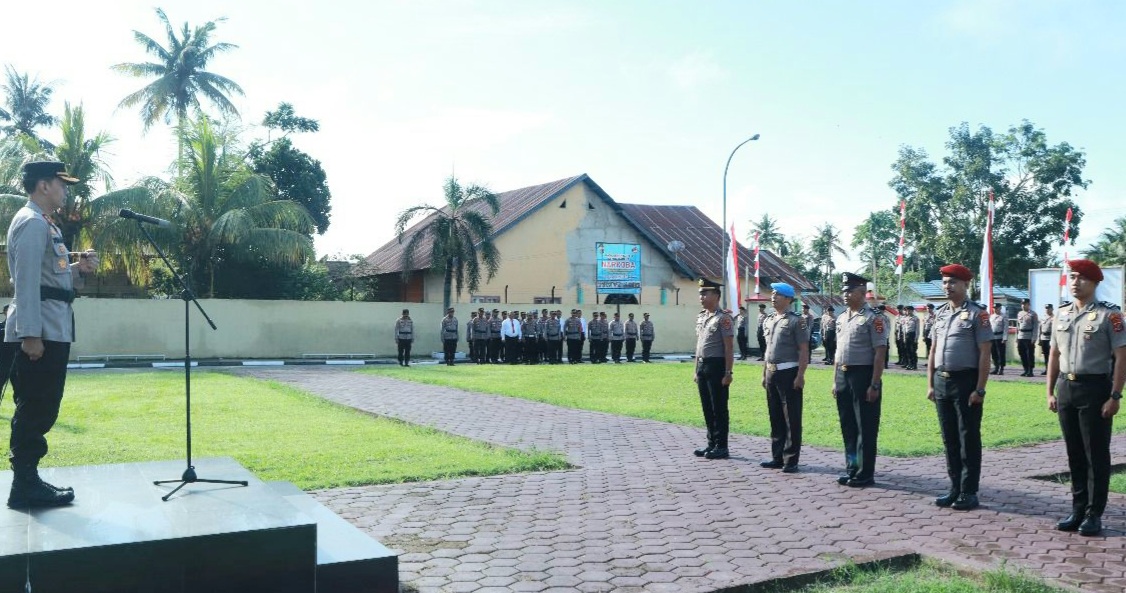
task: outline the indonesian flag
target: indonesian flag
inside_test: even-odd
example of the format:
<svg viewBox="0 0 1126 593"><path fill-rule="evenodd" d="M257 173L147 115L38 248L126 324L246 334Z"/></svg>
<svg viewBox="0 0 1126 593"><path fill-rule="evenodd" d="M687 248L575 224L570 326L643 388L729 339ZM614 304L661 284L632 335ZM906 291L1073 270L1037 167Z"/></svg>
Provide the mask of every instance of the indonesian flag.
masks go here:
<svg viewBox="0 0 1126 593"><path fill-rule="evenodd" d="M756 231L754 241L754 266L755 292L756 296L761 294L759 267L759 262L760 236L759 232Z"/></svg>
<svg viewBox="0 0 1126 593"><path fill-rule="evenodd" d="M727 277L729 285L726 290L728 303L727 309L734 313L738 312L741 300L739 283L737 243L735 239L735 233L734 224L730 226L729 245L725 264Z"/></svg>
<svg viewBox="0 0 1126 593"><path fill-rule="evenodd" d="M991 189L989 196L987 218L979 273L981 294L981 299L987 306L989 311L993 311L994 302L993 293L993 268L992 235L994 212L994 197Z"/></svg>
<svg viewBox="0 0 1126 593"><path fill-rule="evenodd" d="M900 229L899 243L896 260L896 266L895 275L902 275L903 271L905 232L905 210L906 204L905 199L901 199L900 210L901 215L899 223Z"/></svg>
<svg viewBox="0 0 1126 593"><path fill-rule="evenodd" d="M1067 248L1067 244L1069 239L1070 223L1072 216L1072 209L1069 207L1066 214L1065 221L1065 226L1062 244L1063 248L1063 259L1061 267L1061 274L1059 282L1060 290L1060 302L1068 300L1067 283L1067 277L1069 272Z"/></svg>

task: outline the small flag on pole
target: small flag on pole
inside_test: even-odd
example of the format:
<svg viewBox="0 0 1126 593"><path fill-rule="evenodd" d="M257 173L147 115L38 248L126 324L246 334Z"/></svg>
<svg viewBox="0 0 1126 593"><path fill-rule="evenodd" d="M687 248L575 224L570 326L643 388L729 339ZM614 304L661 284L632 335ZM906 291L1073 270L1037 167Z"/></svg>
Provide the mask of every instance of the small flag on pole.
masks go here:
<svg viewBox="0 0 1126 593"><path fill-rule="evenodd" d="M1066 213L1063 239L1061 244L1063 247L1063 257L1061 267L1061 274L1059 282L1060 290L1060 302L1068 300L1067 285L1067 277L1069 272L1067 246L1069 239L1070 224L1072 216L1072 209L1069 207Z"/></svg>
<svg viewBox="0 0 1126 593"><path fill-rule="evenodd" d="M760 234L756 231L754 241L754 267L755 289L756 298L761 292L759 269Z"/></svg>
<svg viewBox="0 0 1126 593"><path fill-rule="evenodd" d="M900 210L901 217L899 222L900 230L899 242L896 260L896 267L895 274L902 276L903 272L905 233L905 217L906 203L905 199L901 199Z"/></svg>
<svg viewBox="0 0 1126 593"><path fill-rule="evenodd" d="M726 289L728 297L728 304L727 308L734 313L737 312L740 305L740 293L738 269L738 245L735 239L735 233L734 224L730 226L729 247L726 259L726 270L728 281L730 284Z"/></svg>
<svg viewBox="0 0 1126 593"><path fill-rule="evenodd" d="M983 303L987 304L989 312L993 310L994 303L993 292L993 265L992 242L992 232L994 213L994 198L992 190L990 190L988 204L987 216L979 274L981 294L980 298Z"/></svg>

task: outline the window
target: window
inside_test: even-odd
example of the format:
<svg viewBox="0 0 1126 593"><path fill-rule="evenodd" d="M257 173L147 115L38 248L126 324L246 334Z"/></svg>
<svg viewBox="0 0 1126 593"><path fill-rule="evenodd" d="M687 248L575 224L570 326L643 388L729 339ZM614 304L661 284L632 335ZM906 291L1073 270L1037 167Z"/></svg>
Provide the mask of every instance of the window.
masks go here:
<svg viewBox="0 0 1126 593"><path fill-rule="evenodd" d="M476 295L471 295L470 302L473 303L500 303L502 299L498 296Z"/></svg>
<svg viewBox="0 0 1126 593"><path fill-rule="evenodd" d="M561 297L534 297L533 302L535 304L561 304L562 302Z"/></svg>

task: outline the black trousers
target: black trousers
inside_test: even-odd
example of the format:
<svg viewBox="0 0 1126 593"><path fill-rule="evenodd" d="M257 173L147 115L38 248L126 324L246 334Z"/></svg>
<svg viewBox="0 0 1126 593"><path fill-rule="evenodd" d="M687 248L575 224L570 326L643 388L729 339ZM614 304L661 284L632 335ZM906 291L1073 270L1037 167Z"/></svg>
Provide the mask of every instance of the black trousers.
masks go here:
<svg viewBox="0 0 1126 593"><path fill-rule="evenodd" d="M909 333L904 336L905 365L912 367L917 367L918 363L917 346L918 348L918 339L916 333Z"/></svg>
<svg viewBox="0 0 1126 593"><path fill-rule="evenodd" d="M46 436L57 420L65 385L71 343L44 340L44 354L38 361L31 361L15 342L6 346L15 346L14 364L10 378L15 406L11 421L10 446L9 458L14 469L27 468L36 468L41 458L48 453Z"/></svg>
<svg viewBox="0 0 1126 593"><path fill-rule="evenodd" d="M897 365L906 365L905 357L906 351L906 347L905 342L902 336L897 336L896 341Z"/></svg>
<svg viewBox="0 0 1126 593"><path fill-rule="evenodd" d="M758 358L761 359L764 357L766 348L766 342L764 332L760 329L756 333L759 350L758 354Z"/></svg>
<svg viewBox="0 0 1126 593"><path fill-rule="evenodd" d="M614 362L618 363L621 359L622 349L624 344L624 340L610 340L611 348L611 355Z"/></svg>
<svg viewBox="0 0 1126 593"><path fill-rule="evenodd" d="M992 340L991 353L994 367L999 369L1004 367L1006 355L1005 350L1005 339L996 337Z"/></svg>
<svg viewBox="0 0 1126 593"><path fill-rule="evenodd" d="M561 338L553 343L555 355L554 362L561 363L563 355L564 340Z"/></svg>
<svg viewBox="0 0 1126 593"><path fill-rule="evenodd" d="M397 347L397 357L399 364L404 365L410 362L412 340L408 339L396 339Z"/></svg>
<svg viewBox="0 0 1126 593"><path fill-rule="evenodd" d="M802 439L802 421L803 391L794 389L794 381L797 376L797 367L766 374L766 387L767 405L771 428L771 448L772 460L787 465L798 465Z"/></svg>
<svg viewBox="0 0 1126 593"><path fill-rule="evenodd" d="M494 337L488 339L488 353L487 353L489 362L494 363L499 363L503 347L504 349L503 343L500 337Z"/></svg>
<svg viewBox="0 0 1126 593"><path fill-rule="evenodd" d="M627 338L625 341L625 345L626 357L628 362L634 362L637 340L636 338Z"/></svg>
<svg viewBox="0 0 1126 593"><path fill-rule="evenodd" d="M930 338L924 338L924 342L926 349L926 355L929 360L932 344L932 339Z"/></svg>
<svg viewBox="0 0 1126 593"><path fill-rule="evenodd" d="M578 339L566 339L568 352L567 356L570 364L577 364L581 362L582 352L582 340Z"/></svg>
<svg viewBox="0 0 1126 593"><path fill-rule="evenodd" d="M936 408L945 451L947 470L953 492L968 494L978 494L982 461L981 424L983 413L983 405L969 406L969 398L976 388L978 369L951 372L948 378L936 370L934 382Z"/></svg>
<svg viewBox="0 0 1126 593"><path fill-rule="evenodd" d="M1108 496L1111 466L1110 445L1113 419L1103 418L1101 414L1102 407L1109 398L1112 386L1110 375L1097 376L1084 376L1082 381L1070 381L1063 375L1058 380L1056 386L1058 416L1066 447L1072 484L1072 511L1080 515L1101 516L1104 512Z"/></svg>
<svg viewBox="0 0 1126 593"><path fill-rule="evenodd" d="M645 362L649 362L651 349L654 340L642 340L642 360Z"/></svg>
<svg viewBox="0 0 1126 593"><path fill-rule="evenodd" d="M601 357L600 350L601 340L593 338L589 340L588 356L591 363L597 363L601 362Z"/></svg>
<svg viewBox="0 0 1126 593"><path fill-rule="evenodd" d="M833 364L835 360L836 346L837 346L835 334L829 334L824 338L825 354L825 361L829 364Z"/></svg>
<svg viewBox="0 0 1126 593"><path fill-rule="evenodd" d="M1046 368L1048 362L1050 350L1050 340L1040 340L1039 344L1043 360Z"/></svg>
<svg viewBox="0 0 1126 593"><path fill-rule="evenodd" d="M454 363L455 354L458 340L456 339L444 339L443 344L444 362L451 365Z"/></svg>
<svg viewBox="0 0 1126 593"><path fill-rule="evenodd" d="M487 354L488 338L475 338L473 342L474 352L474 361L479 364L484 364L488 362Z"/></svg>
<svg viewBox="0 0 1126 593"><path fill-rule="evenodd" d="M705 422L707 428L708 442L709 447L726 449L728 445L729 419L729 386L722 385L722 380L726 373L724 357L698 359L696 367L696 379Z"/></svg>
<svg viewBox="0 0 1126 593"><path fill-rule="evenodd" d="M874 475L882 397L873 403L867 401L867 391L873 377L873 366L848 365L848 371L843 371L837 366L834 383L839 420L844 443L846 462L846 471L850 477L860 480L872 479Z"/></svg>
<svg viewBox="0 0 1126 593"><path fill-rule="evenodd" d="M748 356L749 350L749 342L747 332L741 328L737 333L737 341L740 358L744 359Z"/></svg>
<svg viewBox="0 0 1126 593"><path fill-rule="evenodd" d="M1033 371L1035 366L1035 351L1032 339L1018 339L1017 344L1018 353L1022 364L1023 369L1027 372Z"/></svg>

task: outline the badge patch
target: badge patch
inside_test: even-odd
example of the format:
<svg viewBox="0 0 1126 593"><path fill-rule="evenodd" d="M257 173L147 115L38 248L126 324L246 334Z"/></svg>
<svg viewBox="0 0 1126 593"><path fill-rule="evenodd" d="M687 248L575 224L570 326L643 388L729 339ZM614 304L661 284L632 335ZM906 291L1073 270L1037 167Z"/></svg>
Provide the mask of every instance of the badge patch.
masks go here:
<svg viewBox="0 0 1126 593"><path fill-rule="evenodd" d="M882 333L884 332L884 321L882 316L877 316L873 322L875 331Z"/></svg>
<svg viewBox="0 0 1126 593"><path fill-rule="evenodd" d="M991 327L990 321L989 314L983 311L980 315L980 323L982 327Z"/></svg>
<svg viewBox="0 0 1126 593"><path fill-rule="evenodd" d="M968 320L970 316L968 311L963 311L961 314L961 319L964 320Z"/></svg>
<svg viewBox="0 0 1126 593"><path fill-rule="evenodd" d="M1097 318L1097 314L1094 310L1088 314L1088 319L1090 320L1094 320Z"/></svg>
<svg viewBox="0 0 1126 593"><path fill-rule="evenodd" d="M1121 313L1116 312L1109 315L1109 320L1112 326L1113 332L1118 333L1124 331L1124 324L1123 317Z"/></svg>
<svg viewBox="0 0 1126 593"><path fill-rule="evenodd" d="M732 322L730 317L724 316L721 321L723 329L728 330L732 328Z"/></svg>

